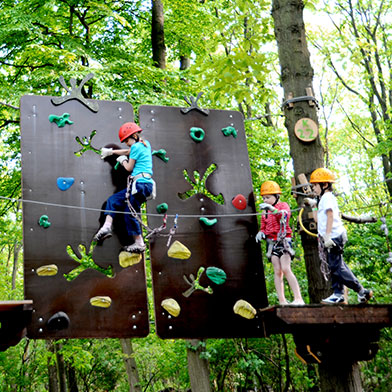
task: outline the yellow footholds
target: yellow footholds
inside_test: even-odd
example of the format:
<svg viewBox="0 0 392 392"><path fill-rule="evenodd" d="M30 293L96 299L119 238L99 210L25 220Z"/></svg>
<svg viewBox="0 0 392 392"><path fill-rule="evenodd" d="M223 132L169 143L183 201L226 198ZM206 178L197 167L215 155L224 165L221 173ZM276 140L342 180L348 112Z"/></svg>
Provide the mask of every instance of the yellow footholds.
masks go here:
<svg viewBox="0 0 392 392"><path fill-rule="evenodd" d="M173 243L169 248L167 253L169 257L183 260L188 259L191 257L191 253L189 249L177 240L173 242Z"/></svg>
<svg viewBox="0 0 392 392"><path fill-rule="evenodd" d="M53 264L49 265L45 265L40 267L36 270L37 275L42 276L53 276L57 274L58 270L58 269L57 265Z"/></svg>
<svg viewBox="0 0 392 392"><path fill-rule="evenodd" d="M132 253L124 251L121 251L119 255L119 263L121 267L125 268L134 265L138 263L142 260L142 254L140 253Z"/></svg>
<svg viewBox="0 0 392 392"><path fill-rule="evenodd" d="M253 319L256 315L256 311L251 304L244 300L238 300L235 304L233 308L234 312L235 313L245 318L249 319Z"/></svg>
<svg viewBox="0 0 392 392"><path fill-rule="evenodd" d="M177 317L180 313L181 309L178 303L175 299L171 298L167 299L166 299L161 302L161 306L171 315L175 317Z"/></svg>
<svg viewBox="0 0 392 392"><path fill-rule="evenodd" d="M106 308L110 307L112 301L110 297L106 296L97 296L90 298L90 304L93 306L99 307Z"/></svg>

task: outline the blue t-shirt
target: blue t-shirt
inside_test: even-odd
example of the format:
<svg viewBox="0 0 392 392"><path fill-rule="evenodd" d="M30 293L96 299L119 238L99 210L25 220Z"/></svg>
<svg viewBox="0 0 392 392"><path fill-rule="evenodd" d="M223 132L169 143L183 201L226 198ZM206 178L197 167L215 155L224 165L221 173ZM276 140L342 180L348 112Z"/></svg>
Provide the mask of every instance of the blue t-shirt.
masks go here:
<svg viewBox="0 0 392 392"><path fill-rule="evenodd" d="M153 175L152 164L152 159L151 146L149 142L145 140L146 147L142 142L138 142L132 145L131 148L129 157L134 160L135 160L135 164L131 175L134 176L141 173L148 173ZM141 178L136 181L145 182L152 182L152 180L148 178Z"/></svg>

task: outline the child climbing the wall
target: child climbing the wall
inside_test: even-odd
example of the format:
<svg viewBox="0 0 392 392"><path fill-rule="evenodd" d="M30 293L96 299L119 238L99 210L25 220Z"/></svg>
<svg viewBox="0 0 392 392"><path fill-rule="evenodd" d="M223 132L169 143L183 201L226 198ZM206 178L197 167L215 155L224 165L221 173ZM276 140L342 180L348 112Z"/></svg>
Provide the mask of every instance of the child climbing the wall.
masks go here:
<svg viewBox="0 0 392 392"><path fill-rule="evenodd" d="M155 198L155 183L152 178L153 173L152 166L152 156L150 142L141 138L142 129L136 124L132 122L127 122L122 125L119 130L119 140L125 144L130 148L124 149L101 148L101 157L103 159L112 155L118 155L117 162L130 172L128 188L120 191L109 197L106 204L105 217L105 221L103 225L94 236L94 241L101 242L112 236L112 226L115 215L115 211L122 211L126 213L121 215L125 222L126 229L129 237L133 239L133 243L125 246L123 250L133 253L142 253L146 248L143 238L141 228L136 214L140 213L141 205L149 198ZM127 202L127 195L129 198Z"/></svg>
<svg viewBox="0 0 392 392"><path fill-rule="evenodd" d="M267 181L262 184L260 192L264 202L259 206L265 211L261 218L261 225L260 230L256 236L256 242L260 242L264 238L267 242L267 257L272 263L274 271L274 281L277 294L280 305L288 305L285 295L283 276L286 278L293 293L294 299L291 305L304 305L297 279L291 269L291 262L295 252L292 247L291 236L292 231L289 225L290 216L291 216L289 205L287 203L280 201L281 190L278 184L273 181Z"/></svg>
<svg viewBox="0 0 392 392"><path fill-rule="evenodd" d="M311 173L310 181L318 200L307 198L304 199L304 203L310 205L314 212L314 217L318 227L319 252L321 264L321 269L326 279L330 275L333 290L333 294L321 301L323 304L341 304L346 302L344 296L344 285L358 293L358 299L359 303L366 303L373 295L372 291L363 287L343 260L343 253L344 245L347 240L347 234L340 217L340 213L336 198L332 192L332 185L335 181L335 175L329 169L323 168L319 168Z"/></svg>

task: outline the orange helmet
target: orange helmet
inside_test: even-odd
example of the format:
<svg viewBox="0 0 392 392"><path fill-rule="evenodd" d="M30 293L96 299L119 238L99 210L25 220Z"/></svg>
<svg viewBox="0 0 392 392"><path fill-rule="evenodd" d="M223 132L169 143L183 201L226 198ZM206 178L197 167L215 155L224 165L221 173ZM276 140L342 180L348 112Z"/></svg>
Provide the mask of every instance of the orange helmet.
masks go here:
<svg viewBox="0 0 392 392"><path fill-rule="evenodd" d="M336 181L336 177L332 171L326 168L318 168L312 172L310 179L310 183L332 183Z"/></svg>
<svg viewBox="0 0 392 392"><path fill-rule="evenodd" d="M280 186L274 181L266 181L261 185L260 192L261 196L265 195L269 195L280 194L282 193Z"/></svg>
<svg viewBox="0 0 392 392"><path fill-rule="evenodd" d="M122 142L132 135L138 132L140 132L143 130L135 123L131 122L127 122L122 125L119 130L119 138L121 142Z"/></svg>

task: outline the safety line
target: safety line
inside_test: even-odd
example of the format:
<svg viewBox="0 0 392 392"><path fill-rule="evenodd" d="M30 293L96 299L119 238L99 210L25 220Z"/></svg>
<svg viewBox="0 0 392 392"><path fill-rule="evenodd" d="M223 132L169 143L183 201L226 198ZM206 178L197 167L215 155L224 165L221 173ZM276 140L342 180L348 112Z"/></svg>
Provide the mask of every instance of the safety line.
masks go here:
<svg viewBox="0 0 392 392"><path fill-rule="evenodd" d="M37 201L25 199L19 199L0 196L0 199L14 202L18 202L35 204L54 207L74 209L91 211L96 212L105 212L122 214L129 215L133 214L130 212L118 211L101 209L99 208L85 207L66 205L54 203ZM217 215L202 215L184 214L186 215L178 214L166 214L168 218L169 217L175 217L176 215L180 218L193 218L208 217L206 218L215 217L219 217L259 216L266 212L259 212L257 213L231 214ZM368 209L373 207L384 206L388 204L388 202L382 202L380 203L372 204L368 206L360 207L347 211L340 211L347 214L347 213ZM143 213L139 214L154 217L161 217L165 214ZM294 209L290 209L290 212L295 212L300 211L302 207L299 207ZM274 214L271 212L267 212L267 214Z"/></svg>

